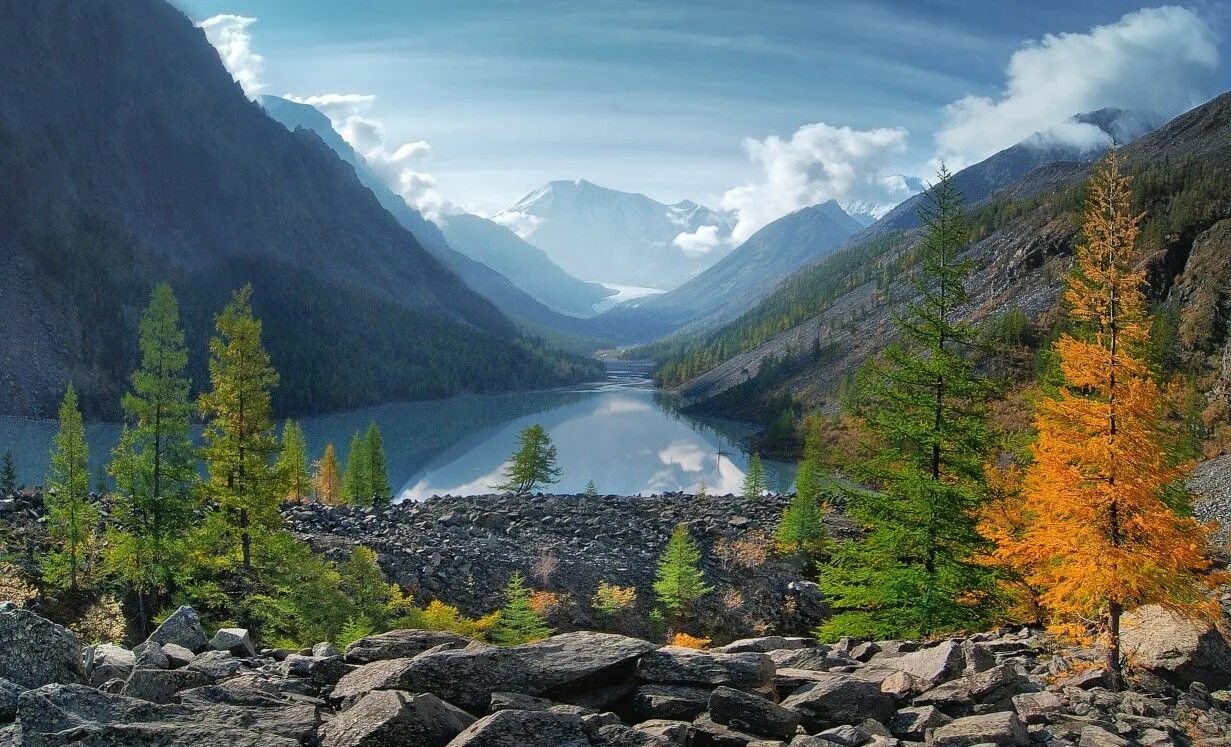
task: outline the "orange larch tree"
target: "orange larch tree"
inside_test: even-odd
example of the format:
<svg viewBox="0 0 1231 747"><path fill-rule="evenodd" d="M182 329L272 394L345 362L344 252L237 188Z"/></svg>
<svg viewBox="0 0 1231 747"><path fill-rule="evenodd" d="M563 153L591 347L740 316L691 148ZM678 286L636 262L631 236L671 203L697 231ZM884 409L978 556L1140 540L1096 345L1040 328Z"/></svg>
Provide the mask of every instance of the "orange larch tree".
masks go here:
<svg viewBox="0 0 1231 747"><path fill-rule="evenodd" d="M1028 572L1027 583L1038 589L1053 629L1083 636L1094 626L1107 650L1107 668L1114 687L1121 685L1120 614L1137 606L1157 603L1185 615L1209 614L1215 609L1207 591L1213 580L1205 554L1209 530L1194 519L1180 515L1163 494L1184 476L1187 467L1172 457L1174 436L1166 424L1166 399L1141 354L1149 334L1150 316L1143 290L1147 282L1135 246L1142 215L1132 212L1131 178L1121 174L1114 152L1097 170L1090 182L1087 207L1074 270L1065 295L1072 331L1057 340L1056 349L1063 381L1054 397L1045 398L1036 409L1037 440L1022 489L1028 524L1018 540L1007 540L1007 553Z"/></svg>
<svg viewBox="0 0 1231 747"><path fill-rule="evenodd" d="M328 443L314 475L314 485L317 502L328 505L340 505L343 501L340 472L336 451L333 443Z"/></svg>

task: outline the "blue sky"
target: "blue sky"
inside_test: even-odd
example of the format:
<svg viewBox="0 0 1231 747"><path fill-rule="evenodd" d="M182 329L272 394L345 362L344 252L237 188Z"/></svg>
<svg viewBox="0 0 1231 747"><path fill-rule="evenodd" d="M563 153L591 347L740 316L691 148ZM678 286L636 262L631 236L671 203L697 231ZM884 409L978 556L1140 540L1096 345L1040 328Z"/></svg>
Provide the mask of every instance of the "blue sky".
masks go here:
<svg viewBox="0 0 1231 747"><path fill-rule="evenodd" d="M906 2L416 2L379 0L345 3L293 0L180 0L179 7L198 22L222 13L252 18L242 29L247 52L261 56L256 77L263 94L368 94L361 108L333 113L379 127L379 147L391 157L400 144L419 141L406 193L430 186L441 200L490 213L546 180L580 178L672 202L684 198L740 209L739 186L752 188L742 199L790 205L845 190L846 199L888 199L858 175L860 187L842 186L843 172L923 174L939 155L960 163L982 157L1037 119L1057 119L1050 94L1013 88L1069 86L1057 106L1145 103L1178 111L1227 88L1228 66L1222 43L1229 27L1227 9L1216 3L1200 2L1154 16L1122 18L1143 8L1140 1L969 3L941 0ZM1016 52L1033 47L1040 54L1024 56L1015 75L1007 69ZM792 143L799 128L821 122L827 129L809 131ZM957 115L944 107L974 95ZM1075 34L1048 45L1045 34ZM937 132L949 132L948 145L938 145ZM878 131L883 136L860 141L859 134ZM1120 32L1091 30L1121 23ZM803 193L779 199L782 188ZM1068 59L1058 73L1047 66Z"/></svg>

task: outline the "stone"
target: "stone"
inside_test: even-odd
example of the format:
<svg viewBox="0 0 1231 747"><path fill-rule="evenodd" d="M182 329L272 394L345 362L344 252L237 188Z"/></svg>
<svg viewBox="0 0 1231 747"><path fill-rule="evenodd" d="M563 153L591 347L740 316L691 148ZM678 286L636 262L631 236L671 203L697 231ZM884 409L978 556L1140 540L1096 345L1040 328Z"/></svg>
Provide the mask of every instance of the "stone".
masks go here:
<svg viewBox="0 0 1231 747"><path fill-rule="evenodd" d="M202 651L207 647L209 640L206 635L199 616L193 608L188 606L181 606L170 616L149 636L149 640L162 644L173 643L183 647L196 653Z"/></svg>
<svg viewBox="0 0 1231 747"><path fill-rule="evenodd" d="M817 647L815 639L799 637L787 637L774 635L736 640L715 650L722 653L767 653L783 650L796 650Z"/></svg>
<svg viewBox="0 0 1231 747"><path fill-rule="evenodd" d="M168 643L161 646L162 653L166 656L168 664L168 668L175 669L185 666L194 658L195 654L189 649L174 643Z"/></svg>
<svg viewBox="0 0 1231 747"><path fill-rule="evenodd" d="M740 731L749 732L779 739L790 739L795 733L800 721L798 713L773 703L761 697L720 685L711 695L708 702L708 711L713 721Z"/></svg>
<svg viewBox="0 0 1231 747"><path fill-rule="evenodd" d="M891 734L902 739L913 741L923 741L928 730L950 723L953 719L933 706L920 706L900 709L887 720L886 725Z"/></svg>
<svg viewBox="0 0 1231 747"><path fill-rule="evenodd" d="M824 730L816 736L824 740L845 747L859 747L871 740L871 735L859 728L852 725L843 725Z"/></svg>
<svg viewBox="0 0 1231 747"><path fill-rule="evenodd" d="M545 692L580 686L609 684L614 681L627 679L632 673L640 657L658 648L657 644L617 634L582 631L552 636L541 641L517 646L509 649L534 672L538 683Z"/></svg>
<svg viewBox="0 0 1231 747"><path fill-rule="evenodd" d="M825 679L799 688L782 702L782 706L800 712L802 725L811 733L835 726L857 723L869 718L884 722L895 712L895 701L893 697L882 692L876 683L845 674L829 674Z"/></svg>
<svg viewBox="0 0 1231 747"><path fill-rule="evenodd" d="M975 745L993 744L1002 747L1024 747L1030 743L1029 734L1017 715L1011 712L996 712L987 714L966 717L957 719L932 731L931 744L937 747L971 747Z"/></svg>
<svg viewBox="0 0 1231 747"><path fill-rule="evenodd" d="M322 727L321 747L400 747L405 744L425 747L444 747L463 730L475 722L473 716L431 694L411 694L389 690L372 692L364 697Z"/></svg>
<svg viewBox="0 0 1231 747"><path fill-rule="evenodd" d="M210 680L203 674L185 669L177 670L155 670L137 669L132 672L121 693L125 697L143 700L153 703L164 704L174 702L179 691L209 685Z"/></svg>
<svg viewBox="0 0 1231 747"><path fill-rule="evenodd" d="M882 692L900 699L906 698L919 692L920 684L913 675L902 671L894 671L883 679L880 686Z"/></svg>
<svg viewBox="0 0 1231 747"><path fill-rule="evenodd" d="M621 724L610 724L599 727L595 733L597 743L607 747L671 747L675 743L663 737L654 735L646 731Z"/></svg>
<svg viewBox="0 0 1231 747"><path fill-rule="evenodd" d="M334 644L327 642L316 643L312 648L312 656L319 658L334 657L339 656L340 653Z"/></svg>
<svg viewBox="0 0 1231 747"><path fill-rule="evenodd" d="M1062 712L1064 708L1064 702L1056 693L1049 691L1023 693L1013 696L1012 701L1015 710L1024 723L1030 725L1047 723L1051 717Z"/></svg>
<svg viewBox="0 0 1231 747"><path fill-rule="evenodd" d="M73 633L67 629L27 610L14 608L0 613L0 677L28 689L52 683L80 683L86 681L81 647Z"/></svg>
<svg viewBox="0 0 1231 747"><path fill-rule="evenodd" d="M488 712L495 712L501 710L536 710L543 711L550 710L555 704L550 699L518 693L498 692L492 694Z"/></svg>
<svg viewBox="0 0 1231 747"><path fill-rule="evenodd" d="M947 682L929 690L915 698L914 705L935 705L950 715L969 715L968 711L977 703L984 705L991 704L1007 703L1011 697L1024 691L1028 684L1009 663L1003 663L985 671Z"/></svg>
<svg viewBox="0 0 1231 747"><path fill-rule="evenodd" d="M85 660L84 664L89 684L98 687L112 679L126 679L136 666L137 658L133 651L111 644L100 644L86 648L85 653Z"/></svg>
<svg viewBox="0 0 1231 747"><path fill-rule="evenodd" d="M960 641L948 640L934 646L903 655L888 661L887 665L911 675L925 683L929 688L962 674L965 664Z"/></svg>
<svg viewBox="0 0 1231 747"><path fill-rule="evenodd" d="M722 654L701 651L680 647L668 646L648 653L641 657L636 669L637 676L641 681L664 684L682 684L723 685L739 689L748 689L762 686L771 682L775 668L772 660L766 654L754 653Z"/></svg>
<svg viewBox="0 0 1231 747"><path fill-rule="evenodd" d="M398 659L378 660L362 666L343 677L335 686L330 696L332 700L341 702L354 701L374 690L397 689L400 676L410 666L411 658L402 658ZM306 661L310 657L299 657Z"/></svg>
<svg viewBox="0 0 1231 747"><path fill-rule="evenodd" d="M0 723L6 723L11 722L16 718L19 696L26 689L19 685L6 679L0 679Z"/></svg>
<svg viewBox="0 0 1231 747"><path fill-rule="evenodd" d="M1121 627L1121 644L1124 655L1137 666L1145 669L1182 688L1199 681L1213 691L1231 686L1231 643L1217 628L1205 621L1186 619L1157 605L1147 605L1124 615Z"/></svg>
<svg viewBox="0 0 1231 747"><path fill-rule="evenodd" d="M430 692L472 713L481 713L485 711L494 692L516 692L533 695L542 694L546 688L537 671L512 649L486 647L476 649L440 651L425 653L408 660L393 660L404 663L389 672L385 684L371 689L400 689L416 692ZM343 678L332 693L336 699L350 680L375 664L370 664Z"/></svg>
<svg viewBox="0 0 1231 747"><path fill-rule="evenodd" d="M1085 726L1081 729L1078 747L1132 747L1132 742L1117 735L1098 725L1091 724Z"/></svg>
<svg viewBox="0 0 1231 747"><path fill-rule="evenodd" d="M681 745L686 745L692 730L691 723L678 720L652 719L636 725L635 728L652 736L664 739L672 744Z"/></svg>
<svg viewBox="0 0 1231 747"><path fill-rule="evenodd" d="M536 711L504 710L489 715L472 724L449 743L449 747L527 747L531 745L550 745L554 747L591 747L591 740L579 717L575 715Z"/></svg>
<svg viewBox="0 0 1231 747"><path fill-rule="evenodd" d="M170 658L164 650L163 646L156 641L148 640L133 648L134 660L134 668L149 669L170 669ZM189 660L194 655L189 652ZM167 644L171 647L176 644ZM187 650L180 647L176 647L182 650Z"/></svg>
<svg viewBox="0 0 1231 747"><path fill-rule="evenodd" d="M235 676L240 671L240 662L227 650L210 650L202 653L194 657L184 669L187 671L198 672L212 680L216 681Z"/></svg>
<svg viewBox="0 0 1231 747"><path fill-rule="evenodd" d="M866 663L872 659L880 650L879 646L874 642L863 642L852 647L848 654L857 661Z"/></svg>
<svg viewBox="0 0 1231 747"><path fill-rule="evenodd" d="M823 647L789 650L781 650L769 652L770 656L778 668L788 668L821 671L826 671L833 667L855 665L859 663L845 652L833 651Z"/></svg>
<svg viewBox="0 0 1231 747"><path fill-rule="evenodd" d="M407 629L391 631L359 639L348 646L345 653L345 660L352 664L365 664L382 660L409 658L439 646L461 649L473 642L469 639L448 632Z"/></svg>
<svg viewBox="0 0 1231 747"><path fill-rule="evenodd" d="M750 734L716 722L707 714L703 714L692 722L692 730L689 742L689 747L749 747L763 741L756 735Z"/></svg>
<svg viewBox="0 0 1231 747"><path fill-rule="evenodd" d="M642 685L637 688L632 700L634 713L640 720L668 720L691 721L705 711L708 705L711 692L708 688L676 685Z"/></svg>
<svg viewBox="0 0 1231 747"><path fill-rule="evenodd" d="M208 645L211 650L227 652L235 656L243 658L252 658L257 655L247 630L243 628L223 628L218 630L213 638L209 641Z"/></svg>

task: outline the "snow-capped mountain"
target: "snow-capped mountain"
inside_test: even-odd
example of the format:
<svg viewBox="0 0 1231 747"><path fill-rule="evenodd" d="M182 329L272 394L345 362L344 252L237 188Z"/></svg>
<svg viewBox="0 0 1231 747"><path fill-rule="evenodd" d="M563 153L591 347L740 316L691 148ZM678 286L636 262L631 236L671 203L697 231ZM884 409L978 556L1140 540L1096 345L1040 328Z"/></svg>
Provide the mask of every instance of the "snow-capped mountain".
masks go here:
<svg viewBox="0 0 1231 747"><path fill-rule="evenodd" d="M551 182L534 190L492 217L544 251L570 274L588 280L663 289L675 287L721 259L732 248L728 241L733 223L732 216L686 200L668 206L646 196L605 188L583 180Z"/></svg>

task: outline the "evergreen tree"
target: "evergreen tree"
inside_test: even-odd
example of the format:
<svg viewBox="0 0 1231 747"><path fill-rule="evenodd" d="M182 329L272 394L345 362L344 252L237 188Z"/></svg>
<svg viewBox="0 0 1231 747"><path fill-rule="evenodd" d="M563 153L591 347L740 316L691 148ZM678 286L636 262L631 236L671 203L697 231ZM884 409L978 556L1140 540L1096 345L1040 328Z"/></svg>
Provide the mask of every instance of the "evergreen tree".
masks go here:
<svg viewBox="0 0 1231 747"><path fill-rule="evenodd" d="M357 430L352 439L347 459L346 467L343 479L343 488L344 500L352 505L361 506L371 506L373 493L369 469L371 462L368 452L368 442Z"/></svg>
<svg viewBox="0 0 1231 747"><path fill-rule="evenodd" d="M546 638L552 634L552 630L531 604L530 593L520 572L515 572L506 586L504 592L506 602L499 614L499 619L492 631L492 642L502 646L514 646Z"/></svg>
<svg viewBox="0 0 1231 747"><path fill-rule="evenodd" d="M968 352L975 332L956 315L968 299L963 283L970 265L959 257L968 239L959 195L948 172L942 168L937 182L929 188L920 214L925 225L916 298L898 323L901 343L891 347L870 372L867 390L861 393L861 413L871 440L852 472L872 490L847 490L848 513L868 530L862 541L842 543L820 577L835 614L819 632L822 636L921 637L978 626L988 620L994 583L990 571L977 561L986 544L977 530L977 514L982 496L982 468L988 445L985 410L990 388L976 373Z"/></svg>
<svg viewBox="0 0 1231 747"><path fill-rule="evenodd" d="M1107 651L1107 667L1114 687L1121 683L1120 614L1139 605L1160 604L1184 615L1216 617L1219 607L1209 593L1226 576L1207 573L1208 528L1176 511L1167 490L1183 483L1187 473L1175 457L1177 438L1166 422L1166 398L1146 359L1151 321L1143 289L1148 281L1136 248L1141 216L1132 210L1131 180L1120 174L1114 151L1092 178L1076 266L1065 295L1074 329L1054 343L1063 380L1055 397L1040 401L1036 414L1037 439L1023 485L1025 528L1019 541L1004 543L1031 585L1042 590L1040 600L1054 629L1084 635L1090 620L1099 620L1099 636Z"/></svg>
<svg viewBox="0 0 1231 747"><path fill-rule="evenodd" d="M685 524L678 524L675 529L660 559L653 587L661 606L670 613L677 616L683 615L695 602L713 590L705 582L703 573L700 567L701 551L693 540Z"/></svg>
<svg viewBox="0 0 1231 747"><path fill-rule="evenodd" d="M317 471L313 481L317 501L322 504L329 505L338 505L344 501L338 461L333 443L327 443L322 459L318 464Z"/></svg>
<svg viewBox="0 0 1231 747"><path fill-rule="evenodd" d="M376 506L385 506L392 502L392 488L389 480L382 438L378 426L373 422L366 433L365 442L366 454L368 461L367 473L369 482L370 493Z"/></svg>
<svg viewBox="0 0 1231 747"><path fill-rule="evenodd" d="M809 459L805 459L798 468L796 480L796 493L784 511L775 533L775 542L780 554L799 556L810 564L816 561L826 549L826 533L823 521L824 515L820 502L821 498L819 468Z"/></svg>
<svg viewBox="0 0 1231 747"><path fill-rule="evenodd" d="M168 590L179 561L179 542L190 524L194 500L192 493L197 477L191 431L192 404L189 397L190 383L184 374L188 361L176 298L168 284L157 285L139 324L140 367L131 376L131 389L122 400L126 428L108 469L116 482L113 525L108 536L108 564L112 573L134 593L143 629L159 605L158 593Z"/></svg>
<svg viewBox="0 0 1231 747"><path fill-rule="evenodd" d="M14 493L18 486L18 475L11 450L6 450L3 456L2 465L0 465L0 496L6 496Z"/></svg>
<svg viewBox="0 0 1231 747"><path fill-rule="evenodd" d="M272 461L278 450L271 408L270 392L279 379L261 342L261 322L252 315L250 285L238 290L216 320L216 334L210 341L209 371L212 389L200 395L201 411L207 419L203 451L209 475L206 491L219 510L211 517L222 524L216 528L233 542L238 540L243 570L252 572L252 540L277 529L283 524L278 508L281 483Z"/></svg>
<svg viewBox="0 0 1231 747"><path fill-rule="evenodd" d="M89 483L88 447L75 389L70 385L67 389L59 410L59 429L53 443L47 480L48 492L45 498L48 534L54 550L47 557L44 564L45 577L54 586L63 587L66 579L68 588L76 592L86 568L89 548L93 542L100 515L96 506L88 500Z"/></svg>
<svg viewBox="0 0 1231 747"><path fill-rule="evenodd" d="M302 429L296 421L287 419L283 426L281 451L278 462L278 471L284 483L283 493L286 500L303 503L311 494L311 483L308 471L307 449Z"/></svg>
<svg viewBox="0 0 1231 747"><path fill-rule="evenodd" d="M759 454L754 453L750 458L743 485L743 497L763 496L767 489L767 483L762 460Z"/></svg>
<svg viewBox="0 0 1231 747"><path fill-rule="evenodd" d="M588 497L594 498L598 496L598 492L594 481L590 479L587 483L584 494Z"/></svg>
<svg viewBox="0 0 1231 747"><path fill-rule="evenodd" d="M556 467L557 451L545 429L541 425L535 424L522 430L519 437L519 447L504 470L505 482L497 486L497 489L519 495L524 495L533 491L538 487L558 482L561 471Z"/></svg>
<svg viewBox="0 0 1231 747"><path fill-rule="evenodd" d="M387 621L387 605L391 597L392 590L377 561L377 554L366 546L359 545L354 548L348 561L339 568L340 578L340 589L348 600L352 608L351 618L367 622L372 627L378 629L383 628Z"/></svg>

